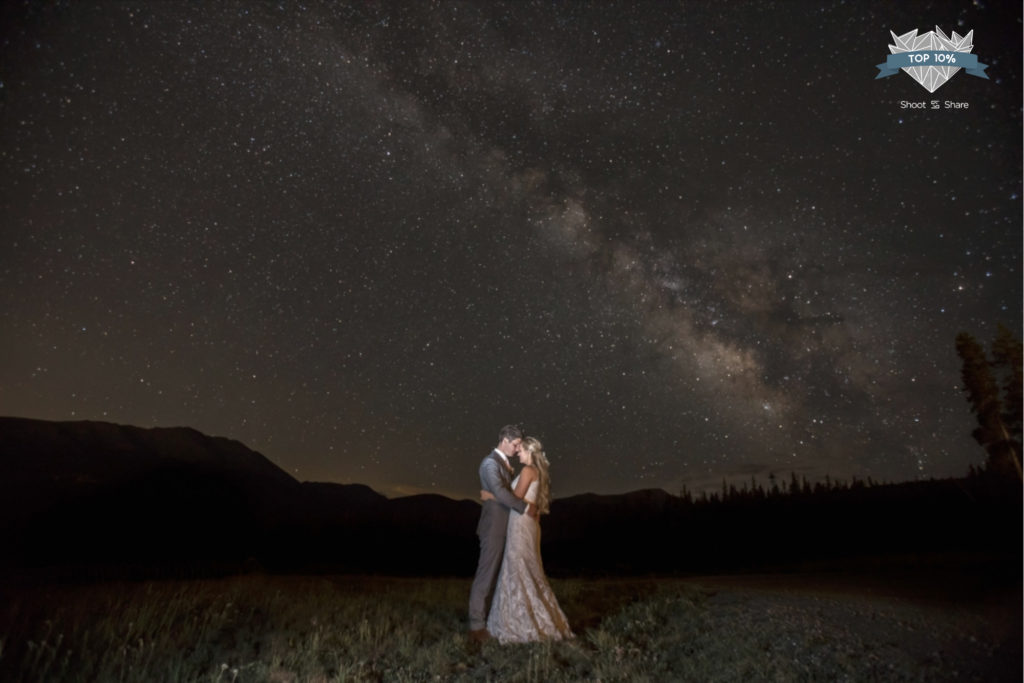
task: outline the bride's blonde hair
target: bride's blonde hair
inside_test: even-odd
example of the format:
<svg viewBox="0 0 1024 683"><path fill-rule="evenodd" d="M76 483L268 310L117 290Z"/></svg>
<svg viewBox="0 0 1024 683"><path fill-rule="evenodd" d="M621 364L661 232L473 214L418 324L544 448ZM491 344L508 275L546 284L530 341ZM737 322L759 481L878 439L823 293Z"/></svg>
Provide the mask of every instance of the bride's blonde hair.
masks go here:
<svg viewBox="0 0 1024 683"><path fill-rule="evenodd" d="M549 462L539 440L533 437L525 437L522 442L520 448L529 451L532 456L533 464L539 472L537 499L534 503L540 514L549 514L550 498Z"/></svg>

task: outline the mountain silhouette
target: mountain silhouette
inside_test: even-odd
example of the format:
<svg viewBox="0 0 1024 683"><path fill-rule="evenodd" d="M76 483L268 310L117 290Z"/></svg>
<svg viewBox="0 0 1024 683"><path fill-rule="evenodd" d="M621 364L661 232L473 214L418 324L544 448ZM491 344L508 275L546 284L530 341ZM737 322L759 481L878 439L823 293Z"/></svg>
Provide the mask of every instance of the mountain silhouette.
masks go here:
<svg viewBox="0 0 1024 683"><path fill-rule="evenodd" d="M191 428L142 428L90 421L58 422L0 417L0 464L4 476L1 484L6 511L17 519L68 499L87 499L112 489L148 481L154 484L161 477L193 476L197 480L230 481L231 494L242 495L256 503L298 485L295 480L265 457L230 439L206 436Z"/></svg>
<svg viewBox="0 0 1024 683"><path fill-rule="evenodd" d="M0 561L14 566L131 566L143 573L158 568L186 571L204 566L265 566L288 569L307 566L341 570L419 572L427 565L455 570L475 550L475 525L480 506L472 501L456 501L437 495L419 495L390 500L365 485L299 482L259 453L234 440L207 436L189 427L148 429L93 421L60 422L2 417L0 423L0 539L11 550Z"/></svg>

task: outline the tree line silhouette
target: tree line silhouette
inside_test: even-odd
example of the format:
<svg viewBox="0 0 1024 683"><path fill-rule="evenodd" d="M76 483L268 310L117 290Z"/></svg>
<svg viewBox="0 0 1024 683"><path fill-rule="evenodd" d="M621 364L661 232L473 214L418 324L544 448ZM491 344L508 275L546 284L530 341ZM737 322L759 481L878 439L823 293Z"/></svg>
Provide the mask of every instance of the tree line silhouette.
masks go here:
<svg viewBox="0 0 1024 683"><path fill-rule="evenodd" d="M753 475L749 481L738 485L723 478L720 492L702 491L698 494L693 493L684 485L680 491L679 498L685 504L718 504L742 501L754 501L779 498L785 496L805 498L816 495L822 495L845 490L856 490L880 485L870 476L864 479L853 476L850 482L831 478L828 474L822 480L812 483L804 476L798 477L795 472L791 472L788 482L782 481L773 473L768 474L768 486L764 485Z"/></svg>
<svg viewBox="0 0 1024 683"><path fill-rule="evenodd" d="M965 477L886 483L855 479L849 482L827 479L813 484L795 474L765 486L754 479L741 485L723 484L722 491L673 495L658 491L636 492L607 501L555 500L550 519L542 522L545 563L554 574L713 573L723 571L799 570L814 567L860 567L896 562L915 564L933 562L986 565L993 576L1020 570L1021 488L1003 473L986 468L973 468Z"/></svg>
<svg viewBox="0 0 1024 683"><path fill-rule="evenodd" d="M982 465L970 465L967 474L968 488L980 495L992 495L1001 488L999 478L1008 475L1023 479L1021 463L1022 404L1024 348L1005 325L999 323L989 356L981 344L968 332L960 332L956 338L956 350L962 361L963 390L979 425L972 433L973 438L986 450L987 458ZM788 481L780 481L774 472L769 474L767 487L754 476L740 485L723 479L720 492L703 491L696 495L684 485L678 495L683 504L724 504L793 497L827 496L838 493L888 485L869 476L864 479L853 476L849 483L826 475L823 480L812 483L792 471ZM1013 482L1002 482L1011 488Z"/></svg>

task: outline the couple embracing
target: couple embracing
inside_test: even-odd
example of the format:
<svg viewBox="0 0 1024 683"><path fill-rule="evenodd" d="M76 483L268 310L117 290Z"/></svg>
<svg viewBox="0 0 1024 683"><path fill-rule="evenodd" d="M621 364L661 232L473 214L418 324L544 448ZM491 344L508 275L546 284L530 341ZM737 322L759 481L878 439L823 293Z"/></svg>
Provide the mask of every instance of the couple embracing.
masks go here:
<svg viewBox="0 0 1024 683"><path fill-rule="evenodd" d="M503 643L569 638L573 635L544 573L540 552L540 515L547 513L550 500L547 458L539 440L524 436L518 427L507 425L500 430L496 447L482 462L479 468L481 487L482 509L477 531L480 543L480 556L470 595L469 608L470 640L480 642L493 637ZM517 457L524 467L513 481L510 457Z"/></svg>

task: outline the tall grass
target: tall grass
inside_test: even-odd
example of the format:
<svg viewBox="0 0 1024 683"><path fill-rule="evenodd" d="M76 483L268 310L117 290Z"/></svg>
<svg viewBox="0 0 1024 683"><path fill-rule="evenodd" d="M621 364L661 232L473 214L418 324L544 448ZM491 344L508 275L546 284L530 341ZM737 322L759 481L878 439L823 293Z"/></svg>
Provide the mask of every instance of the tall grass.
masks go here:
<svg viewBox="0 0 1024 683"><path fill-rule="evenodd" d="M0 681L239 681L303 682L308 681L692 681L945 680L947 662L900 652L896 630L880 639L868 637L844 618L826 618L820 604L783 599L774 602L711 590L682 581L552 580L552 585L577 635L573 640L506 646L491 642L478 649L468 648L465 633L469 580L250 576L219 580L35 587L9 590L0 612ZM926 630L933 615L886 615L879 611L869 616L873 627L893 627L900 620Z"/></svg>

